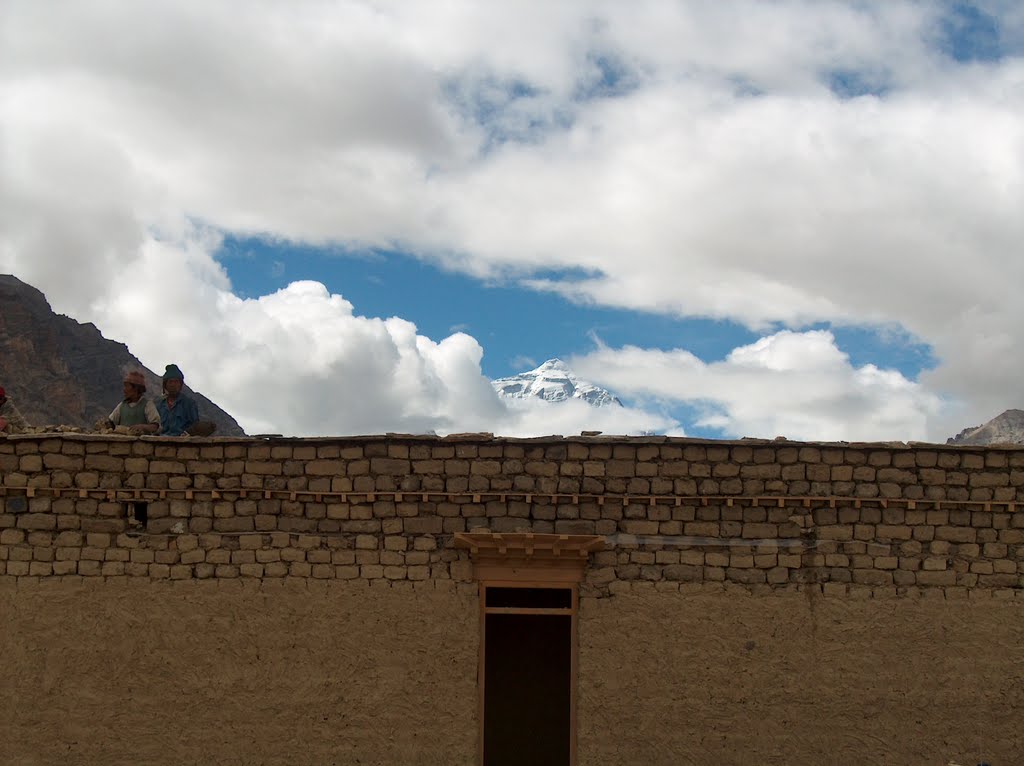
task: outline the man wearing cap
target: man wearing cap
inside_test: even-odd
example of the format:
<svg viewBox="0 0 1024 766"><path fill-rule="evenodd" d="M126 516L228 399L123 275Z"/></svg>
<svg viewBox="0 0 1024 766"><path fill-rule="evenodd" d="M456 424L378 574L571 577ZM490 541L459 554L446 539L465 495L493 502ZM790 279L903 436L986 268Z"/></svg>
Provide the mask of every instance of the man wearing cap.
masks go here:
<svg viewBox="0 0 1024 766"><path fill-rule="evenodd" d="M199 419L198 407L194 399L183 393L184 376L176 364L167 364L163 377L163 387L164 395L157 403L157 409L160 419L160 435L176 436L187 435L188 429L194 425Z"/></svg>
<svg viewBox="0 0 1024 766"><path fill-rule="evenodd" d="M124 398L114 409L108 417L110 425L127 427L134 433L147 433L156 434L160 427L160 416L155 405L149 397L144 396L146 389L145 380L141 372L132 371L127 373L123 381L123 390Z"/></svg>
<svg viewBox="0 0 1024 766"><path fill-rule="evenodd" d="M17 409L12 401L6 395L4 388L0 387L0 432L11 433L16 433L29 427L24 418Z"/></svg>

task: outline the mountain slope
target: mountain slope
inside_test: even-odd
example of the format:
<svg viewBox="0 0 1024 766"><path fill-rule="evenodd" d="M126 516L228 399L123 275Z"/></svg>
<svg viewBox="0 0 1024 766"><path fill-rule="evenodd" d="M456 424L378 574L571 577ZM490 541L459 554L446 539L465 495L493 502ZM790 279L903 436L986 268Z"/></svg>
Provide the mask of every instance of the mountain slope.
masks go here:
<svg viewBox="0 0 1024 766"><path fill-rule="evenodd" d="M521 399L537 398L554 402L572 399L579 399L595 406L622 406L621 401L610 392L592 384L578 379L565 363L558 359L550 359L535 369L530 371L492 381L493 388L503 397Z"/></svg>
<svg viewBox="0 0 1024 766"><path fill-rule="evenodd" d="M0 382L30 425L68 425L87 429L110 412L122 396L121 382L126 371L134 369L143 371L149 395L155 398L161 393L161 377L144 367L123 344L105 339L94 325L80 323L68 317L55 314L40 291L11 275L0 275ZM197 401L201 417L217 423L217 436L245 435L235 419L201 394L191 392Z"/></svg>
<svg viewBox="0 0 1024 766"><path fill-rule="evenodd" d="M1024 444L1024 410L1010 409L982 425L965 429L955 436L947 440L947 444L974 445L1001 444Z"/></svg>

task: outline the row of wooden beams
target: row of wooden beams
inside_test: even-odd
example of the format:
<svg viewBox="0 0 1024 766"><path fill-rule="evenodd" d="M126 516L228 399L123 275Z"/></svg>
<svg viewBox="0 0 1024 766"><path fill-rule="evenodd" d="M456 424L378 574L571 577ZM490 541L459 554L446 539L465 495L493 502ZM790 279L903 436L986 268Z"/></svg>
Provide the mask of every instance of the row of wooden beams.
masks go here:
<svg viewBox="0 0 1024 766"><path fill-rule="evenodd" d="M277 499L293 501L332 502L359 504L380 501L407 502L439 502L470 501L474 503L518 501L533 505L541 503L578 505L582 502L591 502L601 506L607 503L626 505L639 503L651 506L742 506L776 508L798 507L811 508L867 507L918 509L977 508L989 511L1016 512L1019 503L1015 501L994 501L889 498L867 498L847 496L735 496L713 495L691 496L665 495L613 495L497 492L493 493L378 491L368 492L252 489L196 489L92 488L0 485L0 496L11 494L29 497L44 496L115 501L149 501L171 499L198 500Z"/></svg>

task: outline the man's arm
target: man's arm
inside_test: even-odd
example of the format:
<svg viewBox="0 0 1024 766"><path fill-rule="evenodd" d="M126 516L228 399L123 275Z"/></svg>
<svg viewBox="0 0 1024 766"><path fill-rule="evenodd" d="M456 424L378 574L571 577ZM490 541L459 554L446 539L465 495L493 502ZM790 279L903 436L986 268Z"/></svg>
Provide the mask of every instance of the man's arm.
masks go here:
<svg viewBox="0 0 1024 766"><path fill-rule="evenodd" d="M26 421L12 402L8 402L5 414L7 425L11 430L15 429L22 430L29 427Z"/></svg>
<svg viewBox="0 0 1024 766"><path fill-rule="evenodd" d="M158 432L160 428L160 416L152 400L146 398L144 402L144 413L147 423L133 426L132 430L137 433L147 433L154 434Z"/></svg>
<svg viewBox="0 0 1024 766"><path fill-rule="evenodd" d="M186 423L184 426L184 430L186 430L193 425L199 420L199 415L198 406L196 402L193 398L189 397L187 401L188 405L188 408L186 412Z"/></svg>

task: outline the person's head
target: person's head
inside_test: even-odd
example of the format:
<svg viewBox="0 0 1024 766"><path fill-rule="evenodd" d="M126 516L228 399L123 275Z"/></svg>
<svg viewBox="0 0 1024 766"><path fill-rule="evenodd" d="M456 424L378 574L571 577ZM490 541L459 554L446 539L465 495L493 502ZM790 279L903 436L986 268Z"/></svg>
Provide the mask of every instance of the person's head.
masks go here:
<svg viewBox="0 0 1024 766"><path fill-rule="evenodd" d="M176 397L181 391L184 380L183 374L176 364L167 364L165 370L163 377L163 389L165 393L172 397Z"/></svg>
<svg viewBox="0 0 1024 766"><path fill-rule="evenodd" d="M139 400L146 390L145 380L141 372L136 371L132 371L127 373L123 381L123 386L124 398L131 403Z"/></svg>

